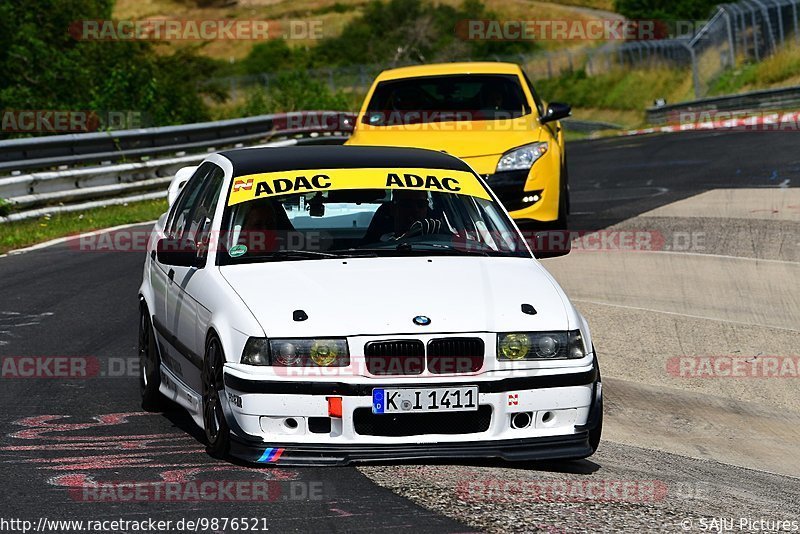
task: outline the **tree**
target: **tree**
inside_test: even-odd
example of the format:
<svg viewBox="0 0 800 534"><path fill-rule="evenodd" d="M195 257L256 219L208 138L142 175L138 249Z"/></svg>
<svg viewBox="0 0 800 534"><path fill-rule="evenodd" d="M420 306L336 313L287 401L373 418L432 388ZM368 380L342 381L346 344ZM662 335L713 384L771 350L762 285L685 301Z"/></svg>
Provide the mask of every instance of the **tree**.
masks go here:
<svg viewBox="0 0 800 534"><path fill-rule="evenodd" d="M113 111L142 113L146 123L157 125L207 120L210 115L200 92L207 90L201 83L215 71L216 63L212 60L198 56L194 49L182 48L172 55L157 54L150 42L117 40L103 41L81 40L69 32L81 20L111 20L113 0L40 0L36 2L21 0L5 0L0 6L0 96L0 109L25 109L105 112ZM209 90L213 97L221 95Z"/></svg>
<svg viewBox="0 0 800 534"><path fill-rule="evenodd" d="M648 20L652 19L673 22L679 20L706 20L715 6L721 2L717 0L614 0L615 10L627 18L637 20Z"/></svg>

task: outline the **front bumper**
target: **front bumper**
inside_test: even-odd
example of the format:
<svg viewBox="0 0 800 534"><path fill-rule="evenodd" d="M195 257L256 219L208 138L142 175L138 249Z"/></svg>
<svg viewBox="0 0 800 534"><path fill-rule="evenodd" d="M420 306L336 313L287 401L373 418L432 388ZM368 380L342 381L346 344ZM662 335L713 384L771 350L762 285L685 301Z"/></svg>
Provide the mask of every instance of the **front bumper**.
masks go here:
<svg viewBox="0 0 800 534"><path fill-rule="evenodd" d="M278 443L267 448L236 440L232 441L230 452L232 456L249 463L288 466L322 465L327 466L342 466L354 463L383 461L392 462L423 459L472 458L498 458L510 461L520 461L586 458L594 452L589 443L589 431L584 431L572 435L496 441L481 441L454 443L404 444L400 445L390 444L338 445Z"/></svg>
<svg viewBox="0 0 800 534"><path fill-rule="evenodd" d="M508 171L484 175L484 179L506 208L513 219L532 219L544 222L554 221L559 217L560 185L560 176L556 174L552 176L542 173L541 169L534 164L536 170ZM533 201L535 193L537 200Z"/></svg>
<svg viewBox="0 0 800 534"><path fill-rule="evenodd" d="M602 407L602 394L597 367L569 373L490 380L468 377L455 381L411 384L385 381L377 383L305 382L251 380L225 372L226 395L223 404L232 433L231 455L247 462L276 465L344 465L355 462L408 460L431 458L499 458L507 460L535 460L581 458L591 455L590 434L599 424ZM482 408L491 407L491 418L486 428L460 433L461 428L443 430L439 433L416 433L414 424L409 435L360 435L356 414L371 410L373 388L390 387L451 387L477 384L479 390L478 403ZM329 416L329 397L341 397L342 417L332 417L329 432L311 433L311 421L323 420ZM524 428L515 428L511 421L520 412L531 413L531 424ZM284 423L288 418L297 424L291 428Z"/></svg>

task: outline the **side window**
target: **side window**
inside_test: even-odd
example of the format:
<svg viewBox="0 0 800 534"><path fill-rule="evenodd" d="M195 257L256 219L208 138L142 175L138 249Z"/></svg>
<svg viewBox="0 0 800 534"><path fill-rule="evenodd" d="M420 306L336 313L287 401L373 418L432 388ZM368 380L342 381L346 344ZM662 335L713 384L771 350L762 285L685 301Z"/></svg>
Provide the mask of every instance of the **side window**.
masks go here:
<svg viewBox="0 0 800 534"><path fill-rule="evenodd" d="M539 117L543 116L545 112L543 104L536 91L532 83L529 79L527 75L523 71L523 76L531 94L533 96L538 113Z"/></svg>
<svg viewBox="0 0 800 534"><path fill-rule="evenodd" d="M200 197L188 220L188 223L184 229L184 238L194 243L198 244L198 249L203 256L207 250L205 246L208 242L210 227L219 198L224 178L224 171L219 167L214 164L204 181L204 187Z"/></svg>
<svg viewBox="0 0 800 534"><path fill-rule="evenodd" d="M197 200L203 188L206 177L215 166L209 162L201 165L184 186L171 211L166 224L166 232L167 236L174 239L182 236L186 227L186 223Z"/></svg>

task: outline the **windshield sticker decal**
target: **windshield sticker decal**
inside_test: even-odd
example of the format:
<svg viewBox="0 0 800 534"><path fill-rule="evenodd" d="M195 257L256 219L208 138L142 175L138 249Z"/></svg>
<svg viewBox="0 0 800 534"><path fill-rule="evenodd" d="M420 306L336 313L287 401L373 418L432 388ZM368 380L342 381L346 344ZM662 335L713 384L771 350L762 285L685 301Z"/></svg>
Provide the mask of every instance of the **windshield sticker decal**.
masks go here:
<svg viewBox="0 0 800 534"><path fill-rule="evenodd" d="M247 246L242 244L238 244L231 247L228 252L230 257L235 258L242 256L248 251Z"/></svg>
<svg viewBox="0 0 800 534"><path fill-rule="evenodd" d="M465 171L434 169L425 169L358 168L354 169L328 169L273 172L243 176L234 178L228 204L230 206L257 199L283 195L334 190L382 189L428 191L466 195L487 200L491 199L489 193L472 173Z"/></svg>

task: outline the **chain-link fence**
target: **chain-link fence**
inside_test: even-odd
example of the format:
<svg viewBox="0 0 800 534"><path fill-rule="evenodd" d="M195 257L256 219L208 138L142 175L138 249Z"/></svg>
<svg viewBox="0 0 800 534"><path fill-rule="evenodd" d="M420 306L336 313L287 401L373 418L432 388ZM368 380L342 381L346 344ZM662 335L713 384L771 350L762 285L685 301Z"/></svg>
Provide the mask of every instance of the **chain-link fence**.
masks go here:
<svg viewBox="0 0 800 534"><path fill-rule="evenodd" d="M697 31L666 39L655 39L636 41L610 41L600 45L592 44L550 51L491 58L498 61L508 61L521 64L532 79L552 78L581 68L590 76L604 73L616 68L637 68L662 66L684 68L691 72L695 97L700 98L707 95L711 84L723 71L745 61L760 61L791 40L800 43L800 0L743 0L737 3L721 4L707 22L700 24ZM384 69L403 65L358 65L313 70L309 74L316 79L324 81L334 90L342 90L359 94L365 93L374 78ZM264 73L259 75L230 77L220 81L228 86L230 95L235 98L244 89L257 85L268 88L275 78L276 74ZM686 21L689 27L694 27L694 22Z"/></svg>

